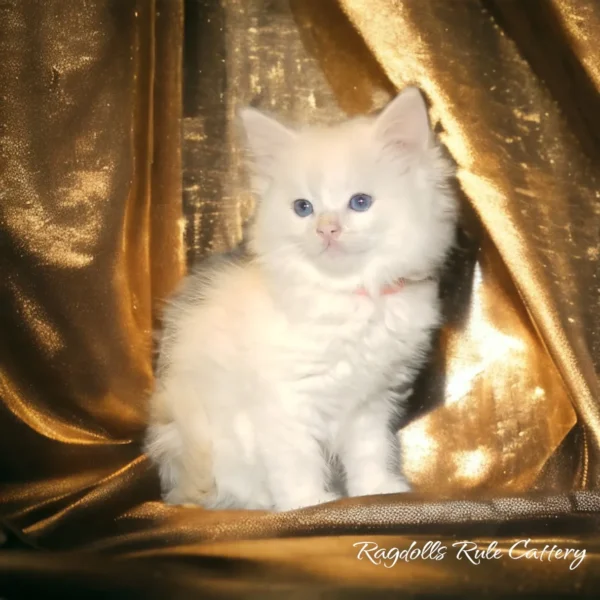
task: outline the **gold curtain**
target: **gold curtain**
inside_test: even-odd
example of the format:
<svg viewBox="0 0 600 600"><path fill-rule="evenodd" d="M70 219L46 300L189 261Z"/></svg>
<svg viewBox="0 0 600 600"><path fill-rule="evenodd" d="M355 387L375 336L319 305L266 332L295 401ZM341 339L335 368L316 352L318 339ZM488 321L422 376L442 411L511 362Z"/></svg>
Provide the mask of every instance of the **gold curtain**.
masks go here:
<svg viewBox="0 0 600 600"><path fill-rule="evenodd" d="M0 5L0 469L0 512L10 536L47 549L86 550L171 562L182 553L206 566L219 557L232 556L229 574L259 585L239 564L254 560L271 579L332 582L341 568L350 584L428 590L423 581L434 576L454 590L478 589L492 574L449 560L410 569L371 570L356 561L352 535L385 535L382 545L407 547L412 540L467 534L478 540L571 534L593 554L599 541L584 537L598 523L600 463L600 181L600 6L593 0L185 0L24 0ZM161 305L191 262L235 245L254 204L246 189L234 111L249 102L297 121L325 122L378 109L399 87L416 83L429 99L433 122L458 166L457 186L464 206L459 242L442 287L448 322L439 337L439 351L419 382L411 413L400 434L405 446L405 468L416 490L409 496L353 499L289 514L213 512L161 504L156 474L140 451L147 397L152 384L152 329L160 325ZM590 561L580 566L577 577L548 583L548 565L508 561L504 572L556 592L590 584ZM0 560L0 577L17 564ZM19 563L24 574L36 566Z"/></svg>

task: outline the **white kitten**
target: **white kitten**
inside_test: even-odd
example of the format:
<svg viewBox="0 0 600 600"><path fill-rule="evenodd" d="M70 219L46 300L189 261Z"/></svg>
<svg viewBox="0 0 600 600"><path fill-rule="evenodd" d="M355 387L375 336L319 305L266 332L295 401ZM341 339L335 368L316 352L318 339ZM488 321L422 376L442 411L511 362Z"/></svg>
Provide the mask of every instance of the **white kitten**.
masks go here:
<svg viewBox="0 0 600 600"><path fill-rule="evenodd" d="M241 114L254 160L254 183L259 202L249 242L250 256L213 259L189 278L167 311L146 450L158 466L166 502L195 503L212 508L293 509L336 499L330 479L331 458L336 457L343 467L346 491L350 496L408 491L409 487L400 470L400 449L390 423L410 394L412 383L429 350L431 333L439 323L438 287L434 278L454 239L457 204L447 184L452 171L432 139L425 104L419 91L411 87L400 94L378 117L355 119L333 127L293 131L251 108Z"/></svg>

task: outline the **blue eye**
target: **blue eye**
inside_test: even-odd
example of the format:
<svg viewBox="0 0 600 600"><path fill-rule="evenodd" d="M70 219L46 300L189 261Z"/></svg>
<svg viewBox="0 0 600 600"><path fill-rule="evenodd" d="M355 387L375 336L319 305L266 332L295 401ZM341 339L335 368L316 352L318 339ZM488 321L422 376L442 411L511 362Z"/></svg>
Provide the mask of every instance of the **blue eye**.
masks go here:
<svg viewBox="0 0 600 600"><path fill-rule="evenodd" d="M359 212L363 212L368 210L371 206L373 202L372 197L366 194L360 193L352 196L349 202L349 208L355 211Z"/></svg>
<svg viewBox="0 0 600 600"><path fill-rule="evenodd" d="M301 217L307 217L313 213L313 205L308 200L302 199L298 199L293 203L293 207L296 214Z"/></svg>

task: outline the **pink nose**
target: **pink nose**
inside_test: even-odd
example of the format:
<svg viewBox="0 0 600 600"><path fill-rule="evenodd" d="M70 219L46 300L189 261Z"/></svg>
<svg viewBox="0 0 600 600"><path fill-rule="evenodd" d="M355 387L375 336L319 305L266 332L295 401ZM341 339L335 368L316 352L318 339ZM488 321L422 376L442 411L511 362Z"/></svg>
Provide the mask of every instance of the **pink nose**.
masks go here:
<svg viewBox="0 0 600 600"><path fill-rule="evenodd" d="M339 225L334 223L325 223L317 226L317 232L322 238L326 240L337 239L341 233L341 229Z"/></svg>

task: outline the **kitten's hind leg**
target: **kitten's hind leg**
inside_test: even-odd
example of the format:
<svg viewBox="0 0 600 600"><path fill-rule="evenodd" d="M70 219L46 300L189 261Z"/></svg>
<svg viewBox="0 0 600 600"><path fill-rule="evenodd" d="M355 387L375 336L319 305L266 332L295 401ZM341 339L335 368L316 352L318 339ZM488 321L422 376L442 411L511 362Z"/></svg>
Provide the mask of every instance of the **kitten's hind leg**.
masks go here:
<svg viewBox="0 0 600 600"><path fill-rule="evenodd" d="M185 444L175 423L159 425L154 425L149 428L145 446L145 450L158 469L163 499L167 504L194 504L208 507L214 503L215 491L214 482L211 471L211 465L205 448L198 449L198 443L190 444Z"/></svg>
<svg viewBox="0 0 600 600"><path fill-rule="evenodd" d="M158 468L163 498L169 504L194 504L208 506L214 503L215 491L212 462L212 445L209 434L210 429L202 408L198 407L183 419L176 419L178 405L169 404L169 398L175 397L180 401L185 390L178 386L176 396L167 395L166 390L155 393L151 400L152 415L143 448L152 461ZM187 411L190 405L184 405Z"/></svg>

